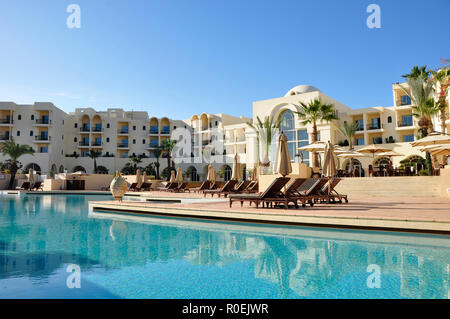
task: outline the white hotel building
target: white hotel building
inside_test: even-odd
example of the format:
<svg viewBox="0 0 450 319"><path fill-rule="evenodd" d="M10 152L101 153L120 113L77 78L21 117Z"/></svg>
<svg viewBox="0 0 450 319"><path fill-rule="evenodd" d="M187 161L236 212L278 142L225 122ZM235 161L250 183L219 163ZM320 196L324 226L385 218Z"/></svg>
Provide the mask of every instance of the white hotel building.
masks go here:
<svg viewBox="0 0 450 319"><path fill-rule="evenodd" d="M35 151L35 156L27 155L20 158L24 171L31 167L45 175L51 170L55 172L71 172L81 170L89 173L93 172L93 160L87 156L87 152L92 149L100 151L102 155L97 161L97 165L105 166L110 173L122 169L132 155L143 155L143 166L156 161L150 149L159 146L164 139L170 138L177 128L188 129L191 133L191 156L183 156L184 163L178 164L185 170L193 171L192 180L205 179L208 165L212 158L221 159L214 164L216 170L224 170L228 179L231 170L233 157L237 154L241 163L248 169L252 168L257 160L256 134L248 127L247 122L268 116L278 119L282 117L282 130L288 137L292 162L309 162L309 152L300 153L296 148L311 143L312 125L303 126L295 112L299 110L299 102L309 103L312 99L319 98L326 103L332 103L338 112L340 120L329 123L319 123L320 139L338 144L344 140L337 128L345 121L358 122L360 127L353 142L357 149L362 146L376 143L403 154L406 156L393 158L393 163L396 167L402 159L412 156L425 156L416 148L412 148L409 142L415 140L418 133L417 121L412 115L412 107L410 99L401 89L398 84L393 84L393 106L387 107L380 106L352 109L328 96L312 86L302 85L292 88L282 97L253 102L253 118L237 117L225 114L197 114L186 120L150 117L147 112L124 111L123 109L108 109L104 111L97 111L91 108L78 108L72 113L66 113L50 103L35 103L31 105L19 105L12 102L0 102L0 143L13 137L17 143L31 145ZM216 148L204 158L199 157L200 150L211 149L210 145L218 135L223 142L219 153ZM365 169L374 162L372 158L359 158L359 165ZM434 124L435 130L441 131L440 122L436 117ZM167 164L167 159L160 159L160 172ZM446 120L446 129L450 132L450 119ZM340 162L341 168L345 168L349 160ZM7 160L1 154L0 161Z"/></svg>

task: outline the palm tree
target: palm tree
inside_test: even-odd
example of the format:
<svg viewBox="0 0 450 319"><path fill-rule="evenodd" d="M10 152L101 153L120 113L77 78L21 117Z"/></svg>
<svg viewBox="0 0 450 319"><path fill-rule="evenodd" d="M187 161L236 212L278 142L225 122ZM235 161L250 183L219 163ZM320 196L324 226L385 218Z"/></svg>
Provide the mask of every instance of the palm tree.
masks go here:
<svg viewBox="0 0 450 319"><path fill-rule="evenodd" d="M157 147L150 150L150 152L155 156L156 160L153 164L156 170L156 174L155 178L158 179L160 179L159 172L160 165L159 160L163 151L162 147Z"/></svg>
<svg viewBox="0 0 450 319"><path fill-rule="evenodd" d="M427 67L426 65L421 67L418 66L414 66L409 74L402 75L403 78L410 79L418 79L420 78L424 80L428 80L428 79L430 72L431 71L427 71Z"/></svg>
<svg viewBox="0 0 450 319"><path fill-rule="evenodd" d="M264 118L264 122L257 116L256 124L252 122L247 122L247 125L254 129L256 131L258 148L258 157L261 156L260 160L262 167L268 167L270 163L269 156L270 145L271 145L274 136L279 129L281 124L281 118L275 121L274 118L267 116ZM259 149L262 148L262 152L260 154Z"/></svg>
<svg viewBox="0 0 450 319"><path fill-rule="evenodd" d="M450 84L450 68L445 67L437 71L430 71L433 77L432 78L434 85L437 102L436 100L436 108L438 109L440 116L442 134L446 132L446 124L448 105L447 100L448 92L448 88Z"/></svg>
<svg viewBox="0 0 450 319"><path fill-rule="evenodd" d="M163 151L167 154L167 159L168 163L167 167L172 167L171 162L171 158L172 158L171 154L173 150L177 143L177 141L176 140L166 139L161 142L161 147Z"/></svg>
<svg viewBox="0 0 450 319"><path fill-rule="evenodd" d="M348 142L349 144L349 150L353 152L353 143L355 135L358 130L359 126L358 123L349 123L345 121L343 124L343 127L339 127L340 132ZM349 168L351 173L353 174L353 158L350 158L350 166Z"/></svg>
<svg viewBox="0 0 450 319"><path fill-rule="evenodd" d="M412 110L415 117L419 119L418 124L420 128L419 130L422 138L428 135L433 129L432 116L438 112L434 102L433 95L433 84L430 80L425 80L422 76L416 77L418 78L410 77L407 80L410 91L401 84L399 85L402 90L410 97L413 103Z"/></svg>
<svg viewBox="0 0 450 319"><path fill-rule="evenodd" d="M88 153L87 156L92 159L93 159L94 163L94 174L98 173L97 172L97 158L101 156L101 153L102 152L91 149Z"/></svg>
<svg viewBox="0 0 450 319"><path fill-rule="evenodd" d="M7 163L11 175L8 188L13 189L15 178L17 171L21 166L20 162L17 160L23 155L29 154L34 155L34 150L28 145L16 144L12 136L9 141L0 144L0 152L5 156L9 156L10 158Z"/></svg>
<svg viewBox="0 0 450 319"><path fill-rule="evenodd" d="M139 165L142 161L142 158L139 156L132 155L129 162L132 169L133 174L136 174L138 167L138 163Z"/></svg>
<svg viewBox="0 0 450 319"><path fill-rule="evenodd" d="M317 142L318 132L317 127L317 123L324 121L328 123L333 120L338 120L338 116L333 104L328 104L322 103L320 99L318 98L311 101L308 105L300 101L300 111L295 113L303 120L302 123L303 125L312 124L313 128L312 135L312 143ZM312 166L316 167L318 160L318 156L317 152L312 152Z"/></svg>

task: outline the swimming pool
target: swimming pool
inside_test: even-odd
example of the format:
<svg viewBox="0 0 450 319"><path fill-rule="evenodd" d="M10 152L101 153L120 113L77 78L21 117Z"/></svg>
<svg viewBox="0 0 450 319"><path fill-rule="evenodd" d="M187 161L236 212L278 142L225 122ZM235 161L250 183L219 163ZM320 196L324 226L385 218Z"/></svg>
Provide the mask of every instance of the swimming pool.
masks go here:
<svg viewBox="0 0 450 319"><path fill-rule="evenodd" d="M88 201L110 199L110 196L50 195L0 195L0 298L448 298L450 287L450 236L425 235L367 231L339 230L320 228L268 226L246 223L233 223L187 219L127 216L101 212L88 212ZM76 266L80 269L80 277L73 277ZM80 282L80 288L72 288L76 282Z"/></svg>

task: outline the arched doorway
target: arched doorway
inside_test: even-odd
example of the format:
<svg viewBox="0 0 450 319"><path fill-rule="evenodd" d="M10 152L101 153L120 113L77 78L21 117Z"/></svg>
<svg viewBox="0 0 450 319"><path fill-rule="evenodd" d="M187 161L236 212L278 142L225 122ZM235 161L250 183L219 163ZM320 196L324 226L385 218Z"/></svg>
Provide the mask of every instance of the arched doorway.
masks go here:
<svg viewBox="0 0 450 319"><path fill-rule="evenodd" d="M375 167L379 167L380 169L385 170L389 169L389 168L392 164L389 158L387 157L380 157L375 160L374 165Z"/></svg>
<svg viewBox="0 0 450 319"><path fill-rule="evenodd" d="M80 165L76 166L72 169L73 174L74 173L77 172L81 172L80 171L84 173L86 173L86 169L82 166L78 166Z"/></svg>
<svg viewBox="0 0 450 319"><path fill-rule="evenodd" d="M59 168L59 173L64 173L64 167L62 164Z"/></svg>
<svg viewBox="0 0 450 319"><path fill-rule="evenodd" d="M35 163L30 163L26 165L23 170L25 173L29 173L27 172L31 169L33 169L33 171L37 173L41 173L41 169L39 165Z"/></svg>
<svg viewBox="0 0 450 319"><path fill-rule="evenodd" d="M56 164L52 164L51 169L51 171L55 174L58 172Z"/></svg>
<svg viewBox="0 0 450 319"><path fill-rule="evenodd" d="M352 161L353 163L353 167L355 174L356 177L363 177L364 175L364 171L362 167L362 165L360 161L356 159L353 159ZM349 159L344 162L345 171L347 172L350 172L350 159Z"/></svg>
<svg viewBox="0 0 450 319"><path fill-rule="evenodd" d="M191 181L199 181L200 179L199 174L198 176L197 169L193 166L191 166L187 168L186 173L190 178Z"/></svg>
<svg viewBox="0 0 450 319"><path fill-rule="evenodd" d="M223 165L220 170L220 173L224 175L223 176L224 181L228 181L231 180L232 174L232 168L228 165Z"/></svg>

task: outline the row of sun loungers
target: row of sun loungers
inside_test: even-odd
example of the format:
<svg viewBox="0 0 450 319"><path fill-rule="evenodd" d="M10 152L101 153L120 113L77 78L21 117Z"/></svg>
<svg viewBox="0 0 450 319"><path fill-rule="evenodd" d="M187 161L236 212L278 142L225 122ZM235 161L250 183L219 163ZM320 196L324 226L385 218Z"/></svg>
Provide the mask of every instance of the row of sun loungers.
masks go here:
<svg viewBox="0 0 450 319"><path fill-rule="evenodd" d="M140 184L142 185L138 187L137 185L139 184L135 183L132 183L129 188L128 191L133 191L137 192L142 191L149 191L151 187L151 183L144 182L144 183Z"/></svg>
<svg viewBox="0 0 450 319"><path fill-rule="evenodd" d="M341 203L344 201L348 204L348 199L346 195L339 194L335 189L336 185L340 182L341 178L334 178L330 179L324 178L317 178L305 179L297 178L288 185L290 178L280 177L275 179L272 183L264 192L257 194L229 194L229 205L236 201L240 202L242 207L244 202L254 203L258 208L260 204L267 207L282 206L288 208L290 203L297 208L300 202L304 208L308 203L311 207L316 203L332 203L337 202Z"/></svg>
<svg viewBox="0 0 450 319"><path fill-rule="evenodd" d="M31 185L31 183L29 182L23 182L21 186L16 188L18 190L33 191L33 190L37 191L39 190L43 190L43 186L42 182L36 182Z"/></svg>

